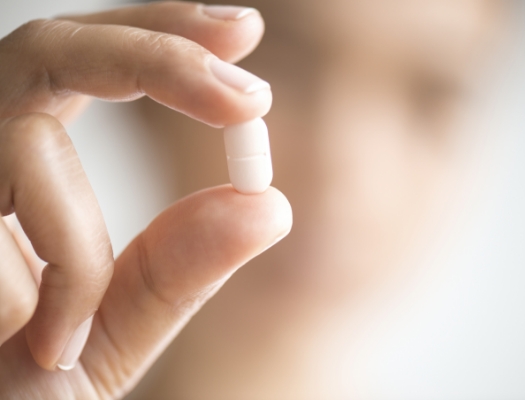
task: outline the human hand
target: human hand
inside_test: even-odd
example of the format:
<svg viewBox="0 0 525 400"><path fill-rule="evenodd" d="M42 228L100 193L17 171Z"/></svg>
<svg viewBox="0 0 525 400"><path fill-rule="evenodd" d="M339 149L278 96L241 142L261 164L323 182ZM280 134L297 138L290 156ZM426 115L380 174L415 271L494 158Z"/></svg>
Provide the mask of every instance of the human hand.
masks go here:
<svg viewBox="0 0 525 400"><path fill-rule="evenodd" d="M291 226L291 209L283 194L272 188L260 195L242 196L227 185L201 191L176 203L156 218L114 262L111 247L99 206L62 124L78 114L91 96L114 101L128 101L146 95L163 104L213 126L224 126L264 115L271 105L271 91L263 81L218 59L237 61L255 48L264 30L259 13L229 8L207 8L197 4L172 2L124 8L97 14L30 22L0 41L0 212L3 216L15 212L37 255L48 263L40 281L31 274L33 256L23 249L0 218L0 399L119 398L129 391L200 306L242 265L287 234ZM245 13L242 18L234 19L239 12ZM76 363L88 334L84 350Z"/></svg>

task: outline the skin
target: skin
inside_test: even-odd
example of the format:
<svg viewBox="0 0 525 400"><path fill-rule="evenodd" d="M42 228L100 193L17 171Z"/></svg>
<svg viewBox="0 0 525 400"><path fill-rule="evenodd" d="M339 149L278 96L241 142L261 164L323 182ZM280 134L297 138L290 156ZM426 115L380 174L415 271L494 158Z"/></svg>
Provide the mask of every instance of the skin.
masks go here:
<svg viewBox="0 0 525 400"><path fill-rule="evenodd" d="M129 399L320 399L361 398L357 389L366 383L352 357L367 336L366 321L388 310L389 284L402 291L405 283L422 272L405 261L426 251L428 244L440 234L453 203L465 193L465 166L470 156L463 143L475 148L476 136L461 124L472 97L482 81L480 75L498 39L505 10L502 3L471 1L380 2L372 1L261 1L241 3L260 8L268 27L262 46L242 65L271 81L275 98L274 108L266 118L270 132L275 173L274 184L286 193L294 209L295 226L289 237L234 276L223 290L193 319ZM221 140L214 131L162 109L148 100L141 104L145 118L175 154L174 169L193 172L191 176L180 173L177 189L182 194L227 180ZM337 386L342 364L351 366L346 387ZM372 302L383 294L383 301Z"/></svg>
<svg viewBox="0 0 525 400"><path fill-rule="evenodd" d="M4 217L14 211L37 256L48 264L42 271L20 232L11 234L5 221L0 222L0 398L106 399L119 398L133 388L151 364L203 303L240 267L290 231L292 220L290 205L280 192L272 188L260 195L244 196L225 185L204 190L182 199L159 215L115 261L100 209L63 124L78 115L91 97L115 101L127 101L147 96L168 107L213 126L222 126L265 115L271 105L271 90L265 89L247 95L216 80L207 66L212 53L226 61L236 61L254 50L263 32L263 21L257 12L235 22L209 18L198 4L160 3L91 15L30 22L0 41L0 161L0 212ZM94 313L93 327L81 358L74 369L66 372L55 367L72 332Z"/></svg>

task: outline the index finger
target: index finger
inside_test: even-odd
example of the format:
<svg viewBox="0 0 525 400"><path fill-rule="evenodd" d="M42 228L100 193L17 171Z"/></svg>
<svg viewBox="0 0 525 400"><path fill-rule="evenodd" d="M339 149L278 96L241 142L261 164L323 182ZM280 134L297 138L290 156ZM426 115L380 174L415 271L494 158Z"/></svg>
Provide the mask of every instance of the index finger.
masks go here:
<svg viewBox="0 0 525 400"><path fill-rule="evenodd" d="M9 100L0 114L5 117L25 112L50 112L42 104L53 107L53 99L72 93L80 93L112 101L128 101L147 95L158 102L198 120L217 127L236 123L264 115L269 111L272 98L269 84L244 70L221 60L203 47L183 37L136 28L112 25L87 25L70 21L40 20L26 24L0 42L3 61L0 73L0 86L8 88L3 94L4 99ZM4 79L9 79L9 84L1 84Z"/></svg>
<svg viewBox="0 0 525 400"><path fill-rule="evenodd" d="M153 31L167 33L183 37L199 44L223 60L230 62L236 62L252 52L260 41L264 31L264 22L257 10L252 8L229 6L208 6L199 3L175 1L163 1L146 4L139 4L91 14L63 16L59 19L65 19L85 24L98 24L130 26Z"/></svg>

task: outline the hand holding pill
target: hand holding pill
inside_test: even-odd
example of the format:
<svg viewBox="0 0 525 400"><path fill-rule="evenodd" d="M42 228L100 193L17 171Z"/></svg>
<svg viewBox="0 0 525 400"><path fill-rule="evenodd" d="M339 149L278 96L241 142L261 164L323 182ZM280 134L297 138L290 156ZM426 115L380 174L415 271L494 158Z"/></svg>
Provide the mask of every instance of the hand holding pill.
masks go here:
<svg viewBox="0 0 525 400"><path fill-rule="evenodd" d="M269 186L272 178L268 132L261 118L271 107L272 94L267 82L234 65L257 47L265 27L257 9L171 1L132 6L96 13L27 22L0 41L0 249L0 398L47 398L98 398L98 390L115 399L131 389L182 327L238 268L282 239L291 230L292 218L291 207L283 194ZM225 126L225 141L231 180L236 191L227 184L202 190L179 200L162 212L115 259L100 206L64 125L78 116L92 98L114 101L130 101L144 96L210 126ZM9 223L4 217L14 213Z"/></svg>

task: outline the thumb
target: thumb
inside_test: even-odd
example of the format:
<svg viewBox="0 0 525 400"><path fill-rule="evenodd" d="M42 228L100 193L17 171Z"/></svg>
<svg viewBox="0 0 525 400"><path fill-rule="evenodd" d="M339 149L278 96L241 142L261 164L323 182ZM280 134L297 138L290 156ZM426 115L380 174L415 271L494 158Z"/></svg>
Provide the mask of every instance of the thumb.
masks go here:
<svg viewBox="0 0 525 400"><path fill-rule="evenodd" d="M159 215L146 230L136 238L116 261L113 279L94 320L91 334L81 359L82 364L98 392L111 396L121 396L135 385L149 367L192 316L222 285L239 267L275 243L289 232L292 222L291 208L283 194L272 188L259 195L241 195L227 185L199 192L180 201Z"/></svg>

